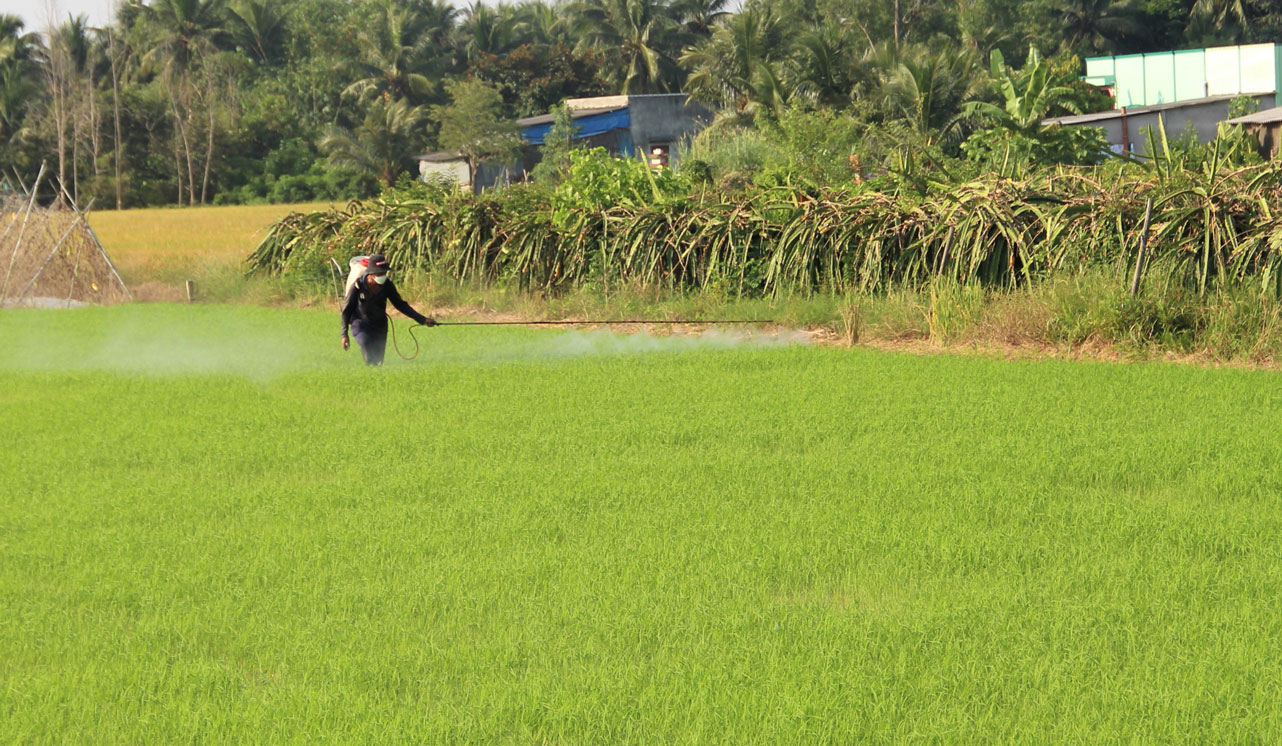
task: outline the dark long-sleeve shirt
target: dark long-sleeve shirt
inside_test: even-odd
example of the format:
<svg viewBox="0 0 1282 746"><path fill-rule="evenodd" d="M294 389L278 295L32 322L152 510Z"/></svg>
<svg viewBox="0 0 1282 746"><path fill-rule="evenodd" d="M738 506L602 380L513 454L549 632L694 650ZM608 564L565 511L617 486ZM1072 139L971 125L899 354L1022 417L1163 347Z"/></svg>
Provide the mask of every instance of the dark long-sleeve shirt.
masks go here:
<svg viewBox="0 0 1282 746"><path fill-rule="evenodd" d="M390 301L393 306L403 314L421 324L427 321L426 317L414 310L400 295L390 277L383 285L371 289L363 275L346 295L342 311L342 334L347 337L350 324L359 319L369 328L386 330L388 323L386 304Z"/></svg>

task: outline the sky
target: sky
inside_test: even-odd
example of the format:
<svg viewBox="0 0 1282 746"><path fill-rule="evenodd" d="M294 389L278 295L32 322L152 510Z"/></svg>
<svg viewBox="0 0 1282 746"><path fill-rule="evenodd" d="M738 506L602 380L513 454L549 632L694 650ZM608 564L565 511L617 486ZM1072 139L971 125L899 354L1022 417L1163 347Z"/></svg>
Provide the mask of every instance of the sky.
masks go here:
<svg viewBox="0 0 1282 746"><path fill-rule="evenodd" d="M23 19L27 31L42 31L48 26L50 5L55 12L55 22L61 22L67 18L68 14L84 14L88 16L90 26L101 26L109 21L115 0L54 0L50 3L46 0L0 0L0 13L15 15Z"/></svg>

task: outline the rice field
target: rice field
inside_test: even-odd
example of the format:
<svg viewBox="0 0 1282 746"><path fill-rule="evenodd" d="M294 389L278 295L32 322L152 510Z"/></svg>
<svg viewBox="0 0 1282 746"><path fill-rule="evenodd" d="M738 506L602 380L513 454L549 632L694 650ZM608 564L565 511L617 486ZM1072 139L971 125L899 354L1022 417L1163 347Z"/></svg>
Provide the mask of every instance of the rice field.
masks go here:
<svg viewBox="0 0 1282 746"><path fill-rule="evenodd" d="M172 265L187 269L203 260L239 261L249 254L263 238L272 224L292 212L306 212L331 207L327 202L290 205L214 206L179 208L150 208L119 211L95 209L90 216L90 224L127 280L132 283L147 280Z"/></svg>
<svg viewBox="0 0 1282 746"><path fill-rule="evenodd" d="M0 623L0 742L95 743L797 744L1013 742L1265 743L1282 733L1282 442L1276 437L1282 390L1273 371L916 356L720 336L672 339L505 328L424 329L422 356L371 371L340 349L334 312L160 304L65 311L5 311L0 383Z"/></svg>

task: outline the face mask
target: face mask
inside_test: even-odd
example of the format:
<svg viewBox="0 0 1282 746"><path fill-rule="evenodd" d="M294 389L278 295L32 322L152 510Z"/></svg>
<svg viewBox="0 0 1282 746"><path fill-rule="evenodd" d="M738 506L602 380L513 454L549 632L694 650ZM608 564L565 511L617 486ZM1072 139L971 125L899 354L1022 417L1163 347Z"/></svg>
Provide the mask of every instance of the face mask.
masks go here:
<svg viewBox="0 0 1282 746"><path fill-rule="evenodd" d="M381 275L374 275L373 279L377 284L382 285L386 283L388 279L388 274L383 274Z"/></svg>

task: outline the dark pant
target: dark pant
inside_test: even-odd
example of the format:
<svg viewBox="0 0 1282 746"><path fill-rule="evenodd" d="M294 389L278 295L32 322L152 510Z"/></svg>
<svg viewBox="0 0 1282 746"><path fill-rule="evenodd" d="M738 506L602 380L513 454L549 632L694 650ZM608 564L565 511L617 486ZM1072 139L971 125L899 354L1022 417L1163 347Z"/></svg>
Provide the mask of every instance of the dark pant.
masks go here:
<svg viewBox="0 0 1282 746"><path fill-rule="evenodd" d="M382 365L385 353L387 338L387 327L374 327L362 321L358 320L352 323L352 334L360 348L364 360L367 365Z"/></svg>

